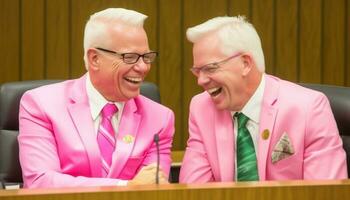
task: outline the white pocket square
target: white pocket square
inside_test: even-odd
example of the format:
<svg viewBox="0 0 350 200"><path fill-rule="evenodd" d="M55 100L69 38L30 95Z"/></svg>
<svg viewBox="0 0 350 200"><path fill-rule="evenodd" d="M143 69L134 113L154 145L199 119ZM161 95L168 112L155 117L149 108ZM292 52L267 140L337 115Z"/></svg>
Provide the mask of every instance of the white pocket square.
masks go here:
<svg viewBox="0 0 350 200"><path fill-rule="evenodd" d="M283 133L283 134L273 150L272 155L272 163L274 164L279 161L288 157L294 154L294 149L289 137L287 133Z"/></svg>

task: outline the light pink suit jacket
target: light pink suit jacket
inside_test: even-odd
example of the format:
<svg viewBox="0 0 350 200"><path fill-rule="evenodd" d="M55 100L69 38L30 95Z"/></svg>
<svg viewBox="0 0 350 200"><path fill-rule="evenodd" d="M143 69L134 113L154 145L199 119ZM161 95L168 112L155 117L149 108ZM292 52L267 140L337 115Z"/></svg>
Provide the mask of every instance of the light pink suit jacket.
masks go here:
<svg viewBox="0 0 350 200"><path fill-rule="evenodd" d="M266 83L261 110L257 153L259 179L262 180L320 179L347 179L346 156L328 100L323 94L271 76L266 75ZM229 111L221 111L215 108L210 96L205 92L193 98L190 105L189 128L190 134L180 174L180 183L199 183L215 181L233 181L235 176L234 165L235 145L233 122ZM272 159L272 152L284 132L288 135L294 148L294 154L273 164ZM266 140L262 138L262 133L266 128L271 133Z"/></svg>
<svg viewBox="0 0 350 200"><path fill-rule="evenodd" d="M90 110L85 84L86 75L79 79L66 81L61 83L45 86L25 92L21 100L19 117L20 133L18 138L20 153L20 161L23 174L24 186L33 188L38 187L98 186L107 185L115 185L118 179L129 180L133 178L141 167L157 161L156 147L153 141L154 134L159 134L160 140L160 165L165 174L169 173L171 160L170 153L174 128L174 115L171 110L140 95L126 102L122 115L119 127L117 142L110 173L107 178L101 178L101 165L100 154ZM131 135L136 139L131 144L123 141L124 135Z"/></svg>

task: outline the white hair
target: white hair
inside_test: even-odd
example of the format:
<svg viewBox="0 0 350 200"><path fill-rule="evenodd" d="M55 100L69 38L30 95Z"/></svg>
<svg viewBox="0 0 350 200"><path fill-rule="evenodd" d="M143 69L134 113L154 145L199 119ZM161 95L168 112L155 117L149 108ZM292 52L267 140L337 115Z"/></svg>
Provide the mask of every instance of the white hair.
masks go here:
<svg viewBox="0 0 350 200"><path fill-rule="evenodd" d="M88 65L87 54L88 49L97 45L101 45L103 47L107 46L110 42L110 37L108 27L113 23L119 23L121 22L132 26L139 27L143 27L144 22L147 16L141 13L132 10L128 10L123 8L109 8L93 14L90 17L86 24L84 34L84 60L86 69L88 69Z"/></svg>
<svg viewBox="0 0 350 200"><path fill-rule="evenodd" d="M196 26L187 29L187 38L190 42L195 43L204 37L211 33L216 33L221 43L221 50L225 55L230 56L236 52L242 52L251 54L259 71L264 72L265 70L265 64L263 51L261 45L261 41L253 25L246 21L244 16L230 17L227 16L223 17L216 17Z"/></svg>

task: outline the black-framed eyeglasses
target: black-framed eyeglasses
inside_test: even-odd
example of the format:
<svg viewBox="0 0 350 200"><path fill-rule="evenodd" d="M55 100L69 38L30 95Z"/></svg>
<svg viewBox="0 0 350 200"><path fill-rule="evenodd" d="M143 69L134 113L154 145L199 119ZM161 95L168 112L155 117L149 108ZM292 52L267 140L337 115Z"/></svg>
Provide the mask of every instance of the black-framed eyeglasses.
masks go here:
<svg viewBox="0 0 350 200"><path fill-rule="evenodd" d="M242 55L242 53L238 53L231 56L221 61L217 62L210 63L200 67L194 67L190 68L190 71L197 77L199 76L201 72L205 75L210 75L216 72L220 67L220 65L225 63L231 59L235 58L241 55Z"/></svg>
<svg viewBox="0 0 350 200"><path fill-rule="evenodd" d="M95 47L95 49L109 53L116 55L122 58L123 62L127 64L133 64L137 63L140 57L142 57L144 63L149 64L151 64L156 58L158 54L158 52L153 51L140 55L142 54L134 53L119 53L115 51L110 50L98 47Z"/></svg>

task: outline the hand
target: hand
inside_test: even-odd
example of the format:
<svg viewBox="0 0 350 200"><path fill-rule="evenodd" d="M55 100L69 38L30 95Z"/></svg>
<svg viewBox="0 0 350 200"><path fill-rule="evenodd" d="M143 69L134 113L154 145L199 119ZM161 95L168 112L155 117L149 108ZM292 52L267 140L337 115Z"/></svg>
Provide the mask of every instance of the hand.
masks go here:
<svg viewBox="0 0 350 200"><path fill-rule="evenodd" d="M156 180L155 181L157 166L155 163L153 163L149 165L142 168L138 173L132 180L128 181L128 185L134 185L151 184L155 184ZM168 180L164 173L160 168L159 171L159 183L162 184L168 183Z"/></svg>

